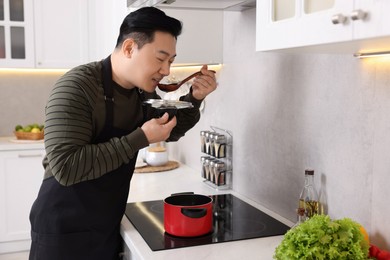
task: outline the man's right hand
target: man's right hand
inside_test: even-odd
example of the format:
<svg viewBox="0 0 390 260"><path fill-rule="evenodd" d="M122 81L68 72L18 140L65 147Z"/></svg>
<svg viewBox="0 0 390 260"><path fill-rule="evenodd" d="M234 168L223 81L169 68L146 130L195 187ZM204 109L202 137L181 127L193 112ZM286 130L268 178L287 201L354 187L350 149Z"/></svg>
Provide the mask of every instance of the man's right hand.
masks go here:
<svg viewBox="0 0 390 260"><path fill-rule="evenodd" d="M176 122L176 117L173 117L170 121L169 119L169 115L168 113L164 113L164 115L160 118L155 118L148 121L143 124L141 128L144 132L147 139L150 144L162 141L164 141L169 137L172 130L176 125L177 121Z"/></svg>

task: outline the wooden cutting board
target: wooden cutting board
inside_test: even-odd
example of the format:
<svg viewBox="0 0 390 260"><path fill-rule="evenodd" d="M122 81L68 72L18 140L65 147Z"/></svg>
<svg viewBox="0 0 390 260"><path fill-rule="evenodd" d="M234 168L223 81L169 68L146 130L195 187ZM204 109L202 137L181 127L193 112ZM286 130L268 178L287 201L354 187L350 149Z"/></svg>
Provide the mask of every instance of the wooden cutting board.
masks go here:
<svg viewBox="0 0 390 260"><path fill-rule="evenodd" d="M140 166L135 168L134 173L149 173L158 172L167 171L175 169L179 167L179 163L175 161L168 161L168 163L164 165L160 166L152 166L148 165Z"/></svg>

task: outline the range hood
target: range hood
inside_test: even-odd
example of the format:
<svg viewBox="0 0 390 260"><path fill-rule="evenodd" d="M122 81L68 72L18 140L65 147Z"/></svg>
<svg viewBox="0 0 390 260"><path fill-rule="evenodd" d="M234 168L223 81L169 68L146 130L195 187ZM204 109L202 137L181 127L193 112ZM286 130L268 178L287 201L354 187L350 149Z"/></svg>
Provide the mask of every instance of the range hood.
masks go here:
<svg viewBox="0 0 390 260"><path fill-rule="evenodd" d="M147 6L154 6L158 8L188 9L213 10L238 11L242 11L256 7L256 0L127 0L127 5L129 9L136 9Z"/></svg>

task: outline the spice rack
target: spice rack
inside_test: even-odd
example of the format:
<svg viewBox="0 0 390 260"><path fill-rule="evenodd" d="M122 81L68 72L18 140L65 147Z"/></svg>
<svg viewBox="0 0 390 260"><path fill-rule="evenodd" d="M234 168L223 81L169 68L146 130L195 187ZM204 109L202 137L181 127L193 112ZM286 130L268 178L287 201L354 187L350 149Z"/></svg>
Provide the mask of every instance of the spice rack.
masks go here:
<svg viewBox="0 0 390 260"><path fill-rule="evenodd" d="M232 188L232 176L233 168L232 164L233 160L233 136L231 132L227 130L213 126L210 126L211 130L200 131L201 143L201 149L202 155L200 159L201 163L201 175L207 185L218 190L224 190Z"/></svg>

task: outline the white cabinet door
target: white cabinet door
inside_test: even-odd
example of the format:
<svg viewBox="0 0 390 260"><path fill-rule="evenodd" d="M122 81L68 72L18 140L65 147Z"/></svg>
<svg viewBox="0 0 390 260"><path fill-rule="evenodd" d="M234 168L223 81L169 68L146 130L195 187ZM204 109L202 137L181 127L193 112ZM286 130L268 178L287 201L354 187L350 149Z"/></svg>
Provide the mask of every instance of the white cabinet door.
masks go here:
<svg viewBox="0 0 390 260"><path fill-rule="evenodd" d="M35 26L36 58L36 68L70 68L85 63L88 59L88 1L84 0L35 0L34 4Z"/></svg>
<svg viewBox="0 0 390 260"><path fill-rule="evenodd" d="M183 27L182 34L178 37L177 50L176 48L177 56L173 65L174 66L180 65L205 64L219 64L223 62L223 29L223 11L197 10L171 9L165 8L161 8L166 14L175 18L183 22Z"/></svg>
<svg viewBox="0 0 390 260"><path fill-rule="evenodd" d="M354 29L354 39L365 39L375 37L386 37L390 35L390 0L355 0L354 12L359 10L366 14L366 17L359 19L353 21Z"/></svg>
<svg viewBox="0 0 390 260"><path fill-rule="evenodd" d="M43 171L42 160L45 154L44 149L39 150L11 151L0 152L0 209L0 242L6 242L20 240L26 240L30 239L30 232L29 213L33 202L37 196L43 177Z"/></svg>
<svg viewBox="0 0 390 260"><path fill-rule="evenodd" d="M89 61L95 61L103 59L112 53L115 47L119 33L119 29L123 20L127 14L127 0L121 0L109 1L105 0L89 0L89 39L90 43L89 48Z"/></svg>
<svg viewBox="0 0 390 260"><path fill-rule="evenodd" d="M34 46L33 1L29 0L22 0L16 1L6 0L2 0L2 8L0 8L0 67L13 68L30 68L34 66Z"/></svg>
<svg viewBox="0 0 390 260"><path fill-rule="evenodd" d="M336 0L328 1L330 4L321 8L316 8L312 6L315 1L305 0L295 0L289 7L284 1L276 0L257 0L256 15L256 33L256 47L257 51L263 51L298 47L350 40L352 39L352 32L348 19L338 24L332 23L332 17L339 14L349 14L353 8L353 1ZM283 10L289 8L293 10Z"/></svg>
<svg viewBox="0 0 390 260"><path fill-rule="evenodd" d="M297 47L305 47L298 50L303 51L307 50L312 51L350 53L362 51L378 51L389 50L388 43L390 39L390 1L386 0L357 0L353 1L335 0L325 0L321 1L313 0L294 0L287 2L280 0L257 0L257 7L256 50L261 51L279 50L286 49L293 50ZM316 5L324 7L323 9L316 10Z"/></svg>

